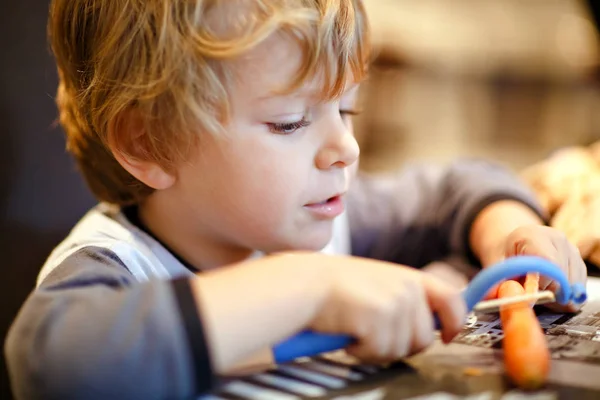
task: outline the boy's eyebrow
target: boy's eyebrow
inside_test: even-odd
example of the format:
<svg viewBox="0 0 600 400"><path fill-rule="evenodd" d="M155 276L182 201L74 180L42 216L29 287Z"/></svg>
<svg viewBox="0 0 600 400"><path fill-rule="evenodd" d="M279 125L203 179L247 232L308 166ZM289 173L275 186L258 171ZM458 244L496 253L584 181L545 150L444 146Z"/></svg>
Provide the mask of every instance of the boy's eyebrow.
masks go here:
<svg viewBox="0 0 600 400"><path fill-rule="evenodd" d="M283 94L278 94L274 92L271 92L267 94L259 96L255 100L260 102L272 99L290 97L307 97L305 98L314 97L319 97L315 95L316 89L305 89L291 93ZM353 90L358 87L362 83L358 82L353 82L347 86L343 91L342 96Z"/></svg>

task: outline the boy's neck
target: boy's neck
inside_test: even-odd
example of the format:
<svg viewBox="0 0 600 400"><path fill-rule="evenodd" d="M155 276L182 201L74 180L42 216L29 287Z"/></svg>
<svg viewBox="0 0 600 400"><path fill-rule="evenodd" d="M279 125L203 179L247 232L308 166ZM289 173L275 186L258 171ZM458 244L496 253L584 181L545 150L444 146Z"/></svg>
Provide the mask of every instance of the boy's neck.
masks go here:
<svg viewBox="0 0 600 400"><path fill-rule="evenodd" d="M242 248L221 242L208 235L203 235L199 232L189 227L189 219L175 211L171 213L164 213L165 207L157 204L153 201L148 200L141 203L137 208L137 218L143 229L160 242L177 258L189 268L204 271L227 265L244 261L252 257L255 251L251 249Z"/></svg>

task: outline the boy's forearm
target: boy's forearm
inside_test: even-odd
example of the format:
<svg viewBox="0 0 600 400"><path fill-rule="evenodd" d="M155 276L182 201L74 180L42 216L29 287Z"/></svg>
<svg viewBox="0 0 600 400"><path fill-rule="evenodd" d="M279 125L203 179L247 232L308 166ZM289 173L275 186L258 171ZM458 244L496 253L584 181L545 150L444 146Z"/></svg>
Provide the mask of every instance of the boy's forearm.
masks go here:
<svg viewBox="0 0 600 400"><path fill-rule="evenodd" d="M485 267L501 260L504 256L504 244L508 235L517 228L521 226L535 224L540 225L544 224L543 220L528 206L517 201L510 200L494 202L481 211L475 220L471 228L469 239L470 246L476 257L480 260L481 264Z"/></svg>
<svg viewBox="0 0 600 400"><path fill-rule="evenodd" d="M262 351L261 361L269 361L264 351L306 326L314 317L326 296L328 282L326 268L315 263L315 259L311 255L300 254L298 255L279 255L265 258L202 275L192 281L192 288L205 329L209 348L215 372L225 374L234 372L247 363L248 359Z"/></svg>

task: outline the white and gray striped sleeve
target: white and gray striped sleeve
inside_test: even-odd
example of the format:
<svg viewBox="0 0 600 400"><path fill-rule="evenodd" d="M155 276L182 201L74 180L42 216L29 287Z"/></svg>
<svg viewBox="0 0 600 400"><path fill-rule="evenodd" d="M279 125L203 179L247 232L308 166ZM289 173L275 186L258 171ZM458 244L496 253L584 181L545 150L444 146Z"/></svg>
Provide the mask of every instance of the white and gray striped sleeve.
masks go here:
<svg viewBox="0 0 600 400"><path fill-rule="evenodd" d="M78 251L61 263L27 299L10 329L5 345L5 354L14 394L18 398L95 399L118 398L142 398L146 399L189 398L206 391L215 384L202 324L191 290L188 279L154 280L144 283L137 282L117 256L109 250L98 247L89 247Z"/></svg>

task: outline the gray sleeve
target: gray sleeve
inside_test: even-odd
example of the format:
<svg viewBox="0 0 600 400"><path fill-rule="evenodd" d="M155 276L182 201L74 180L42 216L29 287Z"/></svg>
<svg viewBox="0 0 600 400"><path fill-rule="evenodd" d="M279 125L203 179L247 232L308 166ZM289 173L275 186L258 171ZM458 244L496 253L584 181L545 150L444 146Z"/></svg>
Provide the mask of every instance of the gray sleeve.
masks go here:
<svg viewBox="0 0 600 400"><path fill-rule="evenodd" d="M509 199L519 201L527 205L545 220L545 217L532 192L511 172L499 166L479 160L460 160L445 167L434 165L415 165L390 176L378 176L360 175L348 196L348 212L350 224L352 246L354 255L390 261L417 267L451 256L462 256L474 265L478 263L471 251L468 241L471 226L478 213L485 207L495 201Z"/></svg>
<svg viewBox="0 0 600 400"><path fill-rule="evenodd" d="M100 248L86 248L69 257L46 278L42 285L29 296L9 331L5 345L5 353L14 394L17 398L82 399L135 398L139 399L190 398L209 389L214 382L201 323L192 295L189 280L137 282L117 257L110 251Z"/></svg>

